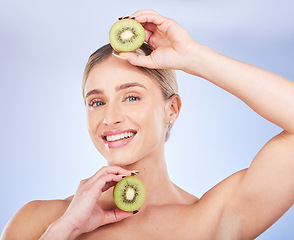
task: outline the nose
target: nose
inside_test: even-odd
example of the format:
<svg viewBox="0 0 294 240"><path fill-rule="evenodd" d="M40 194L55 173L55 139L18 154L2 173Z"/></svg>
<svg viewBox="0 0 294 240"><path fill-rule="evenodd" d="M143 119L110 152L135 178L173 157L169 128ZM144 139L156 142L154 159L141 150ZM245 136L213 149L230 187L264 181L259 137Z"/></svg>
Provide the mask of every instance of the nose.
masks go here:
<svg viewBox="0 0 294 240"><path fill-rule="evenodd" d="M124 121L124 117L122 112L119 107L118 104L112 103L108 103L106 107L105 112L103 123L104 124L108 126L113 127L118 125Z"/></svg>

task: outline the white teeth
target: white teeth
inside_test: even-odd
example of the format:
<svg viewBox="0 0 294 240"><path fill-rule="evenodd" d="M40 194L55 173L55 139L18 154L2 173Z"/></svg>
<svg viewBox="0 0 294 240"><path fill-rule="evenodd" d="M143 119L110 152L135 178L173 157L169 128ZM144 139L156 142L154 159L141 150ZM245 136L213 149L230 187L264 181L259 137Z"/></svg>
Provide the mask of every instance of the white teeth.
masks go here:
<svg viewBox="0 0 294 240"><path fill-rule="evenodd" d="M136 133L130 132L125 132L125 133L114 135L106 136L106 140L109 142L111 142L123 139L123 138L127 138L132 136Z"/></svg>

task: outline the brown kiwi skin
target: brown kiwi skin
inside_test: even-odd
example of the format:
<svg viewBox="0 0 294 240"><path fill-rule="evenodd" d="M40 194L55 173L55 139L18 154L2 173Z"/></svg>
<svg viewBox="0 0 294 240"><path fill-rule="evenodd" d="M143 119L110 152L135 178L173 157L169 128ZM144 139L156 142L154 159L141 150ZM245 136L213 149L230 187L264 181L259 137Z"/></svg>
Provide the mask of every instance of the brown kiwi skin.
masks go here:
<svg viewBox="0 0 294 240"><path fill-rule="evenodd" d="M113 46L111 45L115 52L120 53L129 53L127 52L121 51L117 49ZM131 51L128 52L134 52L141 47L139 45L139 47ZM110 42L110 44L111 44L111 43Z"/></svg>
<svg viewBox="0 0 294 240"><path fill-rule="evenodd" d="M110 43L115 52L120 53L129 53L127 52L121 51L115 48L111 43L110 41ZM128 52L134 52L142 46L139 46L139 47L131 51Z"/></svg>

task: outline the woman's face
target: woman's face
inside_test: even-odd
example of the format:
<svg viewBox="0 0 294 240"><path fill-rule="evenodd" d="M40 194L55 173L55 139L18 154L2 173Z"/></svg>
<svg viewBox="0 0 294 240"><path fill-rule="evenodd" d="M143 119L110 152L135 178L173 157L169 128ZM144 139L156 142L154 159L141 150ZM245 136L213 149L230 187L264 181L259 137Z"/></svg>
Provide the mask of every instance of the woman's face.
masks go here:
<svg viewBox="0 0 294 240"><path fill-rule="evenodd" d="M131 164L145 157L153 154L157 151L163 148L168 119L167 112L168 101L164 100L163 95L160 88L154 80L126 61L111 55L111 57L96 65L91 71L88 77L85 87L85 96L87 108L88 128L91 137L94 144L98 150L107 160L110 165L117 165L121 166Z"/></svg>

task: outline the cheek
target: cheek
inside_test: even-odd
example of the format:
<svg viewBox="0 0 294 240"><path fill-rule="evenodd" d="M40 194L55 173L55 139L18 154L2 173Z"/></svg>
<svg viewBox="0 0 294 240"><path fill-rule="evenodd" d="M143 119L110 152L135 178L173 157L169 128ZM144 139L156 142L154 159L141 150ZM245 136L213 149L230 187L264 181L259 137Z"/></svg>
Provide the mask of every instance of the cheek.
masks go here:
<svg viewBox="0 0 294 240"><path fill-rule="evenodd" d="M161 139L163 134L164 136L165 134L165 128L164 117L165 115L163 109L159 106L151 105L153 106L147 107L149 108L144 108L144 111L141 110L141 114L143 126L147 126L148 127L144 130L148 131L147 134L152 136L152 138L156 139L160 138Z"/></svg>
<svg viewBox="0 0 294 240"><path fill-rule="evenodd" d="M87 125L89 133L92 139L93 139L97 138L96 134L97 132L97 128L99 125L101 114L99 114L93 110L89 109L87 111Z"/></svg>
<svg viewBox="0 0 294 240"><path fill-rule="evenodd" d="M154 130L154 135L155 133L157 137L161 139L161 138L165 136L166 129L166 125L164 121L164 115L162 111L157 111L153 116L152 126L151 126Z"/></svg>

